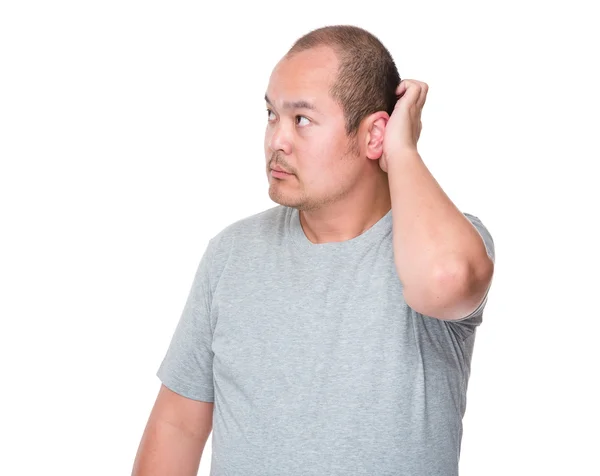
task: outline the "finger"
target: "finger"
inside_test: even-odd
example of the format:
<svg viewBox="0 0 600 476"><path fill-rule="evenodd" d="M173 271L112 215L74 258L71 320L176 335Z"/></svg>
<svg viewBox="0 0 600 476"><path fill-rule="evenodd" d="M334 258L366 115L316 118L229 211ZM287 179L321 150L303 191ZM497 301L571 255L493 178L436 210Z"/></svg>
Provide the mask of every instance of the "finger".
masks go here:
<svg viewBox="0 0 600 476"><path fill-rule="evenodd" d="M405 91L403 95L403 102L406 107L417 106L417 102L419 98L420 94L420 89L421 91L420 85L413 81L409 81L405 87Z"/></svg>
<svg viewBox="0 0 600 476"><path fill-rule="evenodd" d="M417 100L417 105L419 109L422 109L426 100L427 95L428 91L428 85L425 83L421 83L421 88L419 92L419 96Z"/></svg>
<svg viewBox="0 0 600 476"><path fill-rule="evenodd" d="M397 98L400 98L405 93L407 85L407 80L402 80L399 84L397 88L395 93Z"/></svg>

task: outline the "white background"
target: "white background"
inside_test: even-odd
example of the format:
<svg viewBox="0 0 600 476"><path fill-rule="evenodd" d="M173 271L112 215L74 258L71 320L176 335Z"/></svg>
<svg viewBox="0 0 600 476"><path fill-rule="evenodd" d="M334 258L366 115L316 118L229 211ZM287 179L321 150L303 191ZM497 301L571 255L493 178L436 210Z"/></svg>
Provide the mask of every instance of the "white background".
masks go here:
<svg viewBox="0 0 600 476"><path fill-rule="evenodd" d="M271 70L297 37L327 24L356 24L376 34L393 55L402 79L417 79L430 85L418 151L440 184L461 211L479 216L492 234L497 250L494 282L475 345L460 463L461 476L526 475L599 475L599 330L598 138L599 120L598 29L591 2L347 2L217 2L83 1L28 2L4 1L0 7L0 302L1 330L0 475L130 475L137 448L160 384L155 374L181 313L197 265L209 239L230 223L276 205L269 198L262 141L267 117L263 100ZM211 444L209 437L198 474L208 475Z"/></svg>

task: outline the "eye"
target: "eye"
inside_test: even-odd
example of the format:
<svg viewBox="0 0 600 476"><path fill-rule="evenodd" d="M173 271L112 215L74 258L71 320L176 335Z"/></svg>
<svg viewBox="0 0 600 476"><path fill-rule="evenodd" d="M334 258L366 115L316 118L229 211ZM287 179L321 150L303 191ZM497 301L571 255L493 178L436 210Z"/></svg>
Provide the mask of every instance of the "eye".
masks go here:
<svg viewBox="0 0 600 476"><path fill-rule="evenodd" d="M305 116L297 115L295 118L296 120L301 119L305 119L308 123L312 122ZM273 111L268 108L265 110L267 111L268 119L269 121L271 118L271 114L274 114ZM308 124L303 124L306 125Z"/></svg>
<svg viewBox="0 0 600 476"><path fill-rule="evenodd" d="M301 115L297 116L296 115L296 119L300 118L301 119L306 119L309 123L310 121L310 120L304 116L299 116Z"/></svg>

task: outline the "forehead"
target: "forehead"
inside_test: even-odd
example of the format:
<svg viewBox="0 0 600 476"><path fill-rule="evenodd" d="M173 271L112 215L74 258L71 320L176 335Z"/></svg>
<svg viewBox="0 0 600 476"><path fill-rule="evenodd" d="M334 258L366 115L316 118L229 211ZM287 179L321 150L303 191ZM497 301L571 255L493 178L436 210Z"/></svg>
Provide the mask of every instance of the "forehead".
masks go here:
<svg viewBox="0 0 600 476"><path fill-rule="evenodd" d="M305 100L313 104L322 112L337 110L336 104L329 94L329 90L337 75L338 61L334 51L328 47L318 47L295 54L289 58L285 57L275 66L269 80L267 95L276 108L281 107L285 101L292 101Z"/></svg>

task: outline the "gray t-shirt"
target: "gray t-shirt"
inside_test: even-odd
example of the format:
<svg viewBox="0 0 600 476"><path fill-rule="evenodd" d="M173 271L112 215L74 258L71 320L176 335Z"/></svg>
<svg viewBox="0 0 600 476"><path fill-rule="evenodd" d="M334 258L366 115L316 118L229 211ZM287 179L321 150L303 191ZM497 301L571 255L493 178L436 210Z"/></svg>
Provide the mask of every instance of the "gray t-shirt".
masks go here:
<svg viewBox="0 0 600 476"><path fill-rule="evenodd" d="M457 321L445 321L417 313L406 304L393 257L391 210L368 230L351 240L313 245L304 234L297 209L279 205L231 224L210 240L196 273L185 307L156 376L174 392L195 400L214 402L211 466L210 476L457 476L467 389L475 336L487 299L467 318ZM477 217L464 213L481 234L490 257L495 258L492 236Z"/></svg>

